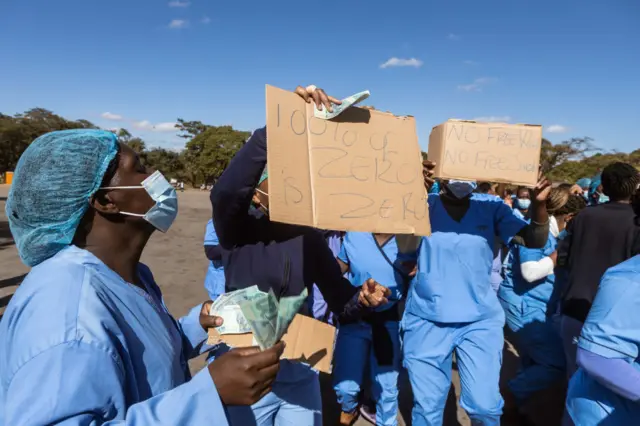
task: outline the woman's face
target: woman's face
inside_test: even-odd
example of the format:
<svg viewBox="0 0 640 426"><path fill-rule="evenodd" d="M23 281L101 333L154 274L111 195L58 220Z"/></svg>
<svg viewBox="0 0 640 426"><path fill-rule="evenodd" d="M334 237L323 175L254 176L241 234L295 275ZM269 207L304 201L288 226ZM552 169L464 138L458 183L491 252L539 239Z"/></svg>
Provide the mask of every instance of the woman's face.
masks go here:
<svg viewBox="0 0 640 426"><path fill-rule="evenodd" d="M517 198L522 199L530 199L530 194L528 190L524 188L520 188L522 189L519 189L517 194Z"/></svg>
<svg viewBox="0 0 640 426"><path fill-rule="evenodd" d="M112 179L107 185L110 187L135 186L139 186L154 170L146 167L142 164L137 153L125 144L120 143L119 159L116 171ZM121 189L109 191L109 198L118 208L121 211L140 214L146 214L155 204L144 188L137 189Z"/></svg>

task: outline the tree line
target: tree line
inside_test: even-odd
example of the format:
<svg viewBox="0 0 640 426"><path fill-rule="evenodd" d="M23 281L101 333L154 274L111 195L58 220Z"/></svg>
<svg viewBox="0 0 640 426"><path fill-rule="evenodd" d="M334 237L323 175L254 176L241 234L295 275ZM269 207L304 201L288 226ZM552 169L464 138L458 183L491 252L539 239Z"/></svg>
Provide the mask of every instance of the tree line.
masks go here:
<svg viewBox="0 0 640 426"><path fill-rule="evenodd" d="M159 170L169 178L174 178L195 186L205 183L214 184L235 154L249 137L251 132L238 130L230 126L214 126L205 124L199 121L187 121L181 118L177 120L176 129L180 137L185 139L185 147L179 152L157 147L149 148L143 139L134 136L125 128L115 131L119 141L128 145L139 154L144 164ZM616 161L624 161L632 164L640 169L640 149L627 153L604 153L595 146L589 137L571 139L555 144L543 138L540 162L545 173L554 181L573 182L582 177L592 177L610 163ZM58 130L100 128L87 120L68 120L48 110L41 108L34 108L23 113L11 116L0 113L0 174L14 169L21 154L39 135ZM423 157L427 159L427 154L423 152Z"/></svg>

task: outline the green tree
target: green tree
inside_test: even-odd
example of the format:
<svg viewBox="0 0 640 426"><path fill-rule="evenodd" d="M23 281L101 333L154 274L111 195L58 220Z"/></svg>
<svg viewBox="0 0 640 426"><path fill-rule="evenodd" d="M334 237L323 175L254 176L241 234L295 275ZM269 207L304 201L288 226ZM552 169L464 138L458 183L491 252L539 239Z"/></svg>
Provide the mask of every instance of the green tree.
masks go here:
<svg viewBox="0 0 640 426"><path fill-rule="evenodd" d="M181 153L182 162L184 166L185 179L194 186L200 183L213 183L218 179L233 157L250 135L250 132L234 130L232 126L208 126L206 130L193 137L186 145L185 150Z"/></svg>
<svg viewBox="0 0 640 426"><path fill-rule="evenodd" d="M178 131L183 132L177 136L187 139L191 139L199 135L212 126L206 125L199 121L186 121L182 118L178 118L176 126L175 126Z"/></svg>
<svg viewBox="0 0 640 426"><path fill-rule="evenodd" d="M176 152L167 150L162 148L153 148L145 153L145 164L163 173L167 179L173 178L182 179L184 172L184 168L180 158L180 154Z"/></svg>
<svg viewBox="0 0 640 426"><path fill-rule="evenodd" d="M599 151L592 143L592 139L588 137L583 138L572 138L554 145L548 140L543 138L540 158L540 162L543 173L548 174L556 167L568 161L574 161L584 159L591 152Z"/></svg>

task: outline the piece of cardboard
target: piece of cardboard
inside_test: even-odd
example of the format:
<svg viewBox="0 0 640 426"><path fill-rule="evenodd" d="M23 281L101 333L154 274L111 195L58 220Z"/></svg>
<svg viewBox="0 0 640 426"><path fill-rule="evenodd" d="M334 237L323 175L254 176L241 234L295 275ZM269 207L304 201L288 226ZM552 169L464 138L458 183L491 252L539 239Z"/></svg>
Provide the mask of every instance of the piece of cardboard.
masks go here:
<svg viewBox="0 0 640 426"><path fill-rule="evenodd" d="M305 363L319 371L330 374L331 370L336 329L330 325L297 313L282 339L286 344L282 358ZM256 345L252 333L229 335L219 335L215 329L209 329L209 335L208 344L215 344L223 342L232 347L246 347Z"/></svg>
<svg viewBox="0 0 640 426"><path fill-rule="evenodd" d="M437 178L501 182L526 186L535 186L538 179L542 134L542 125L532 125L497 123L487 123L459 120L449 120L432 129L429 140L428 159L436 163L434 173Z"/></svg>
<svg viewBox="0 0 640 426"><path fill-rule="evenodd" d="M271 220L333 230L404 234L430 235L430 228L422 170L421 151L417 140L415 119L352 106L334 119L324 120L314 117L313 106L294 93L267 85L266 89L269 191L269 211Z"/></svg>

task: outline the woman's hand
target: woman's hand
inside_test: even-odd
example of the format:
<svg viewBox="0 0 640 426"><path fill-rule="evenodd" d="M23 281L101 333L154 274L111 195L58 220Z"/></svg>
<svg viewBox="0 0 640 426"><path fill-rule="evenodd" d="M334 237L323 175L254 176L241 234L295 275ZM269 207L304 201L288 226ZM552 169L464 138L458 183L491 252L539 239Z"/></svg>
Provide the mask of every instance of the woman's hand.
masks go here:
<svg viewBox="0 0 640 426"><path fill-rule="evenodd" d="M270 391L279 369L279 361L285 347L284 342L280 342L263 352L257 347L240 348L234 349L222 355L209 364L208 369L221 401L226 405L251 405L258 401Z"/></svg>
<svg viewBox="0 0 640 426"><path fill-rule="evenodd" d="M391 291L387 288L381 285L372 279L368 279L363 285L360 292L358 300L360 304L364 305L365 307L374 308L381 306L389 302L387 298L391 295Z"/></svg>
<svg viewBox="0 0 640 426"><path fill-rule="evenodd" d="M204 303L203 303L200 314L199 319L200 324L202 328L206 331L211 328L219 327L223 324L223 320L221 317L210 315L210 311L213 301L210 300Z"/></svg>
<svg viewBox="0 0 640 426"><path fill-rule="evenodd" d="M317 88L314 86L309 86L306 88L299 86L293 91L300 96L308 103L314 102L319 110L323 110L323 104L329 112L333 112L332 104L339 105L343 102L331 96L328 96L323 89Z"/></svg>
<svg viewBox="0 0 640 426"><path fill-rule="evenodd" d="M538 178L538 182L534 188L533 193L534 194L533 201L540 203L545 204L548 198L552 188L551 182L540 172Z"/></svg>

